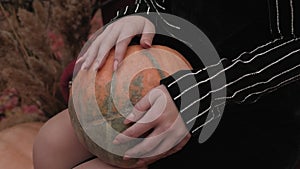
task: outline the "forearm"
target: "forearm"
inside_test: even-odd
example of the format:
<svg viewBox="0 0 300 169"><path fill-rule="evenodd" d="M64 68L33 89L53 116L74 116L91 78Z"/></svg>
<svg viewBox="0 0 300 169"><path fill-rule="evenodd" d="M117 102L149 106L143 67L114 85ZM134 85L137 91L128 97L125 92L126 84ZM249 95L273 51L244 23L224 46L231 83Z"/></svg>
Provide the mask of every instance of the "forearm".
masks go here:
<svg viewBox="0 0 300 169"><path fill-rule="evenodd" d="M299 79L300 75L300 39L283 39L262 46L250 52L244 53L235 59L233 60L223 59L214 65L212 65L200 70L191 72L187 71L181 71L161 81L167 88L186 124L192 133L194 133L204 125L212 117L207 117L209 111L216 110L213 119L219 116L217 110L218 106L223 106L229 103L237 103L239 104L256 102L262 96L278 89L283 86L295 81ZM210 86L210 81L218 78L224 73L226 77L226 84L221 84L218 86ZM220 71L213 71L216 73L211 76L208 76L208 71L219 66L222 64L224 69ZM226 96L217 97L212 98L212 93L224 92L226 90ZM195 92L199 97L194 98ZM192 127L189 125L195 123Z"/></svg>

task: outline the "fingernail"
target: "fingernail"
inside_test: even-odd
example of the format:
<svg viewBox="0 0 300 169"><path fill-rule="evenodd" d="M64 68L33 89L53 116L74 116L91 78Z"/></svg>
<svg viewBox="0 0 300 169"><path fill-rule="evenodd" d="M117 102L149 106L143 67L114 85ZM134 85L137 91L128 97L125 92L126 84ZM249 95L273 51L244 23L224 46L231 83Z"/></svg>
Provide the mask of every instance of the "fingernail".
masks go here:
<svg viewBox="0 0 300 169"><path fill-rule="evenodd" d="M148 41L146 41L144 42L147 48L150 48L151 47L151 43Z"/></svg>
<svg viewBox="0 0 300 169"><path fill-rule="evenodd" d="M135 116L132 112L131 114L128 115L126 119L126 120L133 121Z"/></svg>
<svg viewBox="0 0 300 169"><path fill-rule="evenodd" d="M114 62L114 71L116 71L118 67L118 63L119 63L116 59Z"/></svg>
<svg viewBox="0 0 300 169"><path fill-rule="evenodd" d="M113 142L113 144L119 144L120 142L116 139L114 139Z"/></svg>
<svg viewBox="0 0 300 169"><path fill-rule="evenodd" d="M77 59L75 64L78 64L81 60L81 58L78 59L78 61Z"/></svg>
<svg viewBox="0 0 300 169"><path fill-rule="evenodd" d="M130 159L129 155L125 154L123 158L123 160L129 160Z"/></svg>
<svg viewBox="0 0 300 169"><path fill-rule="evenodd" d="M127 119L126 119L122 122L126 125L129 124L131 121Z"/></svg>

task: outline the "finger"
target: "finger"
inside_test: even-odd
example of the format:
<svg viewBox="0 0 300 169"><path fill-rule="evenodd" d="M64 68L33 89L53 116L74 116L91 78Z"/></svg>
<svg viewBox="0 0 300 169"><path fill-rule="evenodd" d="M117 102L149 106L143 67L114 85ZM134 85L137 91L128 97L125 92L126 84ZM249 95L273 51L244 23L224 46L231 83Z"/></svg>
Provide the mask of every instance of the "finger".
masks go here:
<svg viewBox="0 0 300 169"><path fill-rule="evenodd" d="M76 62L76 65L80 66L81 64L81 69L88 69L93 60L95 59L96 55L92 55L91 56L90 51L97 50L98 50L97 46L94 44L93 44L88 47L89 49L81 56L80 57Z"/></svg>
<svg viewBox="0 0 300 169"><path fill-rule="evenodd" d="M150 98L150 105L152 102L152 105L145 115L138 120L137 122L142 124L154 122L162 115L165 110L166 105L166 101L163 96L156 97L151 99L151 95Z"/></svg>
<svg viewBox="0 0 300 169"><path fill-rule="evenodd" d="M149 110L146 114L135 123L120 134L115 137L114 143L119 144L117 143L122 143L127 142L140 136L147 133L149 130L156 127L156 120L162 112L161 107L159 103L157 104L155 103ZM139 115L137 115L137 116L133 118L138 118ZM151 103L151 98L150 100L150 105ZM159 99L158 102L161 102Z"/></svg>
<svg viewBox="0 0 300 169"><path fill-rule="evenodd" d="M81 59L84 57L82 56L77 60L76 61L74 67L73 73L73 77L75 77L79 71L83 69L83 65L84 59Z"/></svg>
<svg viewBox="0 0 300 169"><path fill-rule="evenodd" d="M152 44L153 39L155 34L155 27L152 22L148 21L145 21L145 23L142 34L140 41L141 46L145 48L150 48Z"/></svg>
<svg viewBox="0 0 300 169"><path fill-rule="evenodd" d="M79 62L83 61L82 68L83 69L88 69L90 67L97 56L97 52L99 49L100 44L101 46L101 39L103 38L99 37L99 39L98 39L92 43L88 50L87 51L77 62ZM106 35L101 35L104 36Z"/></svg>
<svg viewBox="0 0 300 169"><path fill-rule="evenodd" d="M82 55L84 56L80 56L76 61L76 64L80 64L84 62L86 58L86 55Z"/></svg>
<svg viewBox="0 0 300 169"><path fill-rule="evenodd" d="M84 59L84 63L82 65L82 69L89 69L89 68L92 64L95 59L95 55L91 55L89 51L87 51L86 55L85 53L86 57Z"/></svg>
<svg viewBox="0 0 300 169"><path fill-rule="evenodd" d="M151 106L153 103L152 104L149 98L150 92L148 93L137 102L134 107L132 113L129 114L124 121L124 124L129 124L131 122L135 122L140 119Z"/></svg>
<svg viewBox="0 0 300 169"><path fill-rule="evenodd" d="M163 135L159 135L161 132L159 130L155 130L141 142L132 148L126 151L124 155L124 160L126 160L130 158L143 158L148 157L145 155L149 153L152 151L161 144L162 141L164 137Z"/></svg>
<svg viewBox="0 0 300 169"><path fill-rule="evenodd" d="M109 32L109 26L103 26L103 27L99 29L90 36L87 42L86 41L80 52L78 56L79 56L77 60L76 64L81 62L85 60L87 58L82 56L88 56L86 55L85 54L91 46L92 44L96 44L102 41L102 36L106 33L103 33L104 31Z"/></svg>
<svg viewBox="0 0 300 169"><path fill-rule="evenodd" d="M124 143L137 138L145 133L147 133L150 129L154 127L154 124L150 123L144 123L146 124L138 123L138 122L134 124L121 133L116 136L113 142L115 144L119 144Z"/></svg>
<svg viewBox="0 0 300 169"><path fill-rule="evenodd" d="M87 69L91 66L97 55L97 51L99 50L99 45L100 47L101 43L100 41L94 41L90 46L86 53L79 59L78 59L77 63L82 62L82 69Z"/></svg>
<svg viewBox="0 0 300 169"><path fill-rule="evenodd" d="M98 70L103 64L105 62L106 58L113 47L114 47L117 40L119 36L120 32L120 28L118 26L117 28L113 28L111 32L108 34L105 35L107 36L103 38L107 39L101 43L100 47L98 51L97 57L94 64L93 68L94 70ZM108 37L109 35L109 38L105 38Z"/></svg>
<svg viewBox="0 0 300 169"><path fill-rule="evenodd" d="M86 42L85 43L82 48L79 54L77 59L76 64L79 64L84 62L87 56L88 55L85 55L88 50L91 46L92 44L96 39L96 38L100 36L104 29L105 28L100 28L102 29L98 29L95 33L91 35L90 39Z"/></svg>
<svg viewBox="0 0 300 169"><path fill-rule="evenodd" d="M186 144L189 140L190 139L190 135L186 136L184 139L180 139L177 137L170 139L168 133L157 135L162 132L160 132L159 130L158 132L154 132L149 136L142 142L136 146L126 152L125 153L124 158L125 160L129 158L137 158L141 159L137 162L137 166L142 166L147 165L161 158L168 156L177 152L181 150Z"/></svg>
<svg viewBox="0 0 300 169"><path fill-rule="evenodd" d="M127 124L138 121L138 120L144 116L146 112L147 111L143 111L137 110L135 107L134 109L125 119L123 123L127 125Z"/></svg>
<svg viewBox="0 0 300 169"><path fill-rule="evenodd" d="M124 121L125 124L127 124L131 122L135 122L137 121L140 123L149 123L156 120L165 110L167 102L167 100L165 94L159 89L153 89L135 105L134 111L130 114L128 116ZM145 112L148 108L148 111L145 115Z"/></svg>
<svg viewBox="0 0 300 169"><path fill-rule="evenodd" d="M169 150L165 152L163 152L157 155L148 155L148 157L143 158L139 159L137 163L135 164L138 166L145 166L150 164L160 159L164 158L173 154L179 151L186 145L189 140L189 139L187 136L186 138L182 140L179 144ZM158 153L153 153L156 154Z"/></svg>
<svg viewBox="0 0 300 169"><path fill-rule="evenodd" d="M146 147L150 148L152 147L152 151L148 151L148 153L143 155L146 158L160 155L161 154L166 154L168 151L167 155L168 154L174 153L182 149L187 142L190 138L191 136L189 132L187 131L185 127L178 127L174 128L170 127L167 130L163 127L158 127L151 133L157 133L161 135L151 138L154 143L156 140L160 140L159 137L162 137L163 139L159 145L160 146L155 147L151 146L152 143L150 142L147 144L146 140L139 144L145 143L146 144L142 146L144 147L139 147L139 150L134 150L137 151L146 151L141 149L143 149L150 150ZM131 152L125 153L126 154L132 155ZM178 122L182 119L177 119L177 123ZM131 149L134 149L139 146L136 146ZM147 136L147 138L145 140L149 138Z"/></svg>
<svg viewBox="0 0 300 169"><path fill-rule="evenodd" d="M104 26L100 28L89 37L89 41L93 41L92 42L96 40L96 39L99 35L103 34L104 31L111 28L108 28L111 26L109 25L104 25Z"/></svg>
<svg viewBox="0 0 300 169"><path fill-rule="evenodd" d="M167 152L166 152L165 156L168 156L173 154L179 151L187 144L191 137L191 136L192 135L188 134L181 140L182 141L173 148Z"/></svg>
<svg viewBox="0 0 300 169"><path fill-rule="evenodd" d="M127 36L125 31L125 33L121 33L120 37L117 42L115 50L115 55L114 66L114 70L115 72L118 67L119 63L121 63L127 50L127 48L129 44L134 36L135 35L131 35Z"/></svg>
<svg viewBox="0 0 300 169"><path fill-rule="evenodd" d="M105 31L100 30L96 32L93 34L91 39L89 40L88 41L84 47L85 52L80 52L85 54L80 54L82 55L78 60L77 62L83 62L81 68L83 69L87 69L90 67L97 56L97 51L98 51L102 41L104 41L103 40L111 30L112 28L112 26L108 26L103 30Z"/></svg>

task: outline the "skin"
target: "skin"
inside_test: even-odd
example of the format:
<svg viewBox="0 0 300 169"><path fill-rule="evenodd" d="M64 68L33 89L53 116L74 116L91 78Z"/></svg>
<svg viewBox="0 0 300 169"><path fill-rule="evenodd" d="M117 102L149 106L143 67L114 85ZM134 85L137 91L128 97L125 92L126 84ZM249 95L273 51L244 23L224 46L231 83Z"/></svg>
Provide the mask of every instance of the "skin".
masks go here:
<svg viewBox="0 0 300 169"><path fill-rule="evenodd" d="M135 109L132 113L128 115L124 122L126 124L133 123L133 125L126 130L122 134L117 135L113 143L117 144L121 144L131 140L132 138L136 138L142 135L151 130L151 132L141 143L130 149L125 153L124 159L128 159L132 157L136 157L140 158L137 165L137 167L150 164L160 159L170 155L179 151L183 148L190 138L191 136L187 130L184 123L181 118L176 107L165 86L162 85L152 90L135 105Z"/></svg>
<svg viewBox="0 0 300 169"><path fill-rule="evenodd" d="M68 110L66 109L56 115L47 121L42 127L36 137L33 147L33 161L34 169L72 169L70 168L79 169L121 169L121 168L109 165L96 158L83 163L82 162L95 156L88 151L87 151L86 147L80 143L72 126L70 119ZM148 168L144 166L139 169L145 169Z"/></svg>
<svg viewBox="0 0 300 169"><path fill-rule="evenodd" d="M93 65L94 70L100 69L106 59L108 52L115 46L115 51L114 70L118 69L118 64L123 60L127 47L134 36L141 35L140 43L142 47L147 48L151 47L151 46L155 31L154 25L147 19L140 16L129 16L118 20L115 22L107 26L100 35L97 36L84 55L77 60L77 64L82 64L82 69L88 69Z"/></svg>

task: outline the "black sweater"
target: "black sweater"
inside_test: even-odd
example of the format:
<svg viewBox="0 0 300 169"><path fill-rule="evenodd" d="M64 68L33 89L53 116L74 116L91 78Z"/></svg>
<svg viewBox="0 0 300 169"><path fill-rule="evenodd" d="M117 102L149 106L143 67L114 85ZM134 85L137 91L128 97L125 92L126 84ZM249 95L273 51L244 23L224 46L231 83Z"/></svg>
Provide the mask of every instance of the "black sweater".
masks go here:
<svg viewBox="0 0 300 169"><path fill-rule="evenodd" d="M249 0L245 1L235 0L230 0L226 1L220 0L201 1L197 0L179 1L181 0L145 0L143 1L136 1L136 5L130 6L118 11L115 19L128 14L137 14L142 15L153 21L157 30L162 30L163 34L169 37L159 35L154 39L154 43L162 44L170 46L187 56L194 69L193 71L180 71L160 82L166 86L185 122L192 133L196 133L205 126L210 126L208 130L212 131L218 125L212 121L218 122L225 105L231 102L236 103L251 103L255 102L262 96L278 89L283 86L299 79L300 69L300 43L298 38L300 33L300 4L298 1L288 0L281 1L275 0ZM209 41L204 43L212 43L218 54L219 60L211 59L211 63L199 59L199 53L195 52L193 48L197 48L197 44L189 40L191 27L181 25L173 18L163 14L169 13L185 19L198 28L208 37ZM191 93L198 93L196 98L191 99ZM207 52L208 55L213 55L213 52ZM153 14L150 12L156 12L158 15ZM140 12L146 12L146 14L140 14ZM203 141L208 137L204 136ZM188 45L192 43L192 47Z"/></svg>
<svg viewBox="0 0 300 169"><path fill-rule="evenodd" d="M181 168L200 163L199 167L218 168L222 167L241 168L293 168L298 157L300 121L299 115L300 85L299 79L300 69L300 44L299 40L300 32L300 1L294 0L194 0L137 0L136 4L120 10L114 20L128 14L135 14L142 15L153 21L157 29L167 36L156 35L152 43L167 45L179 51L187 58L194 68L192 72L183 70L161 81L167 88L183 118L195 139L191 140L182 151L151 166L155 168L164 168L165 161L167 168L171 162ZM158 14L172 14L185 19L194 25L206 35L220 59L214 60L209 64L200 59L198 54L193 51L189 45L189 38L182 39L177 37L189 37L190 27L186 28L176 21L156 15L147 15L148 12L154 12ZM226 83L218 82L218 78L226 76ZM198 144L198 139L203 142L210 136L210 141L203 144ZM192 48L201 48L201 44L195 44ZM194 92L198 98L190 98ZM225 113L220 121L223 108ZM211 135L218 124L218 129ZM138 13L146 11L146 15ZM180 82L192 82L192 84L182 83ZM197 152L197 156L190 155ZM178 26L182 29L173 29Z"/></svg>

